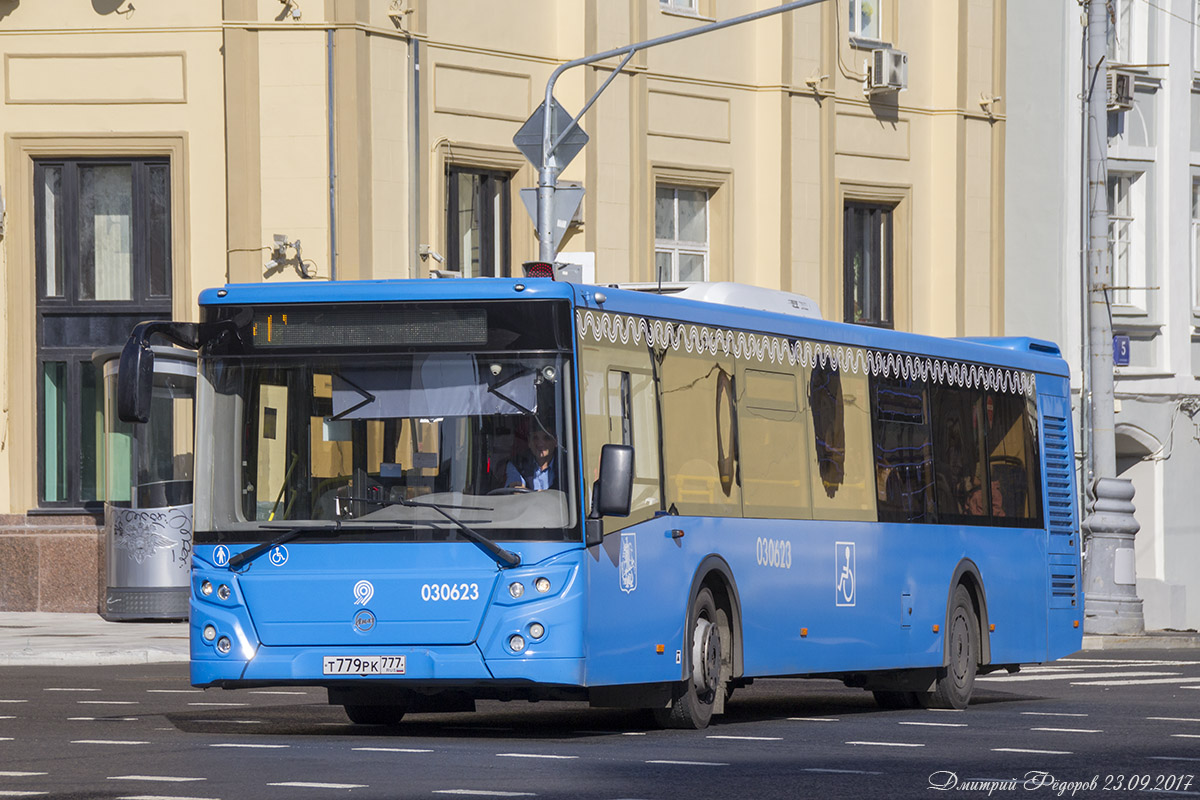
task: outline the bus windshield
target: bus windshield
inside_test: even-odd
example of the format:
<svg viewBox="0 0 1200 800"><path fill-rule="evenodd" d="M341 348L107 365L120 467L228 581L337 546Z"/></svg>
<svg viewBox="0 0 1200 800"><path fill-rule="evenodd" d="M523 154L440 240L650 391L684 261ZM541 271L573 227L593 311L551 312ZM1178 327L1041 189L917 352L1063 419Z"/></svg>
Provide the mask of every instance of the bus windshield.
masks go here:
<svg viewBox="0 0 1200 800"><path fill-rule="evenodd" d="M197 496L197 537L203 540L205 530L252 534L227 540L254 540L276 534L280 524L318 520L354 521L357 529L378 521L380 532L389 539L439 541L452 538L454 524L426 506L439 504L488 538L562 540L577 537L566 392L570 363L561 353L440 353L374 354L234 355L204 359L198 416L202 427L212 426L212 487Z"/></svg>

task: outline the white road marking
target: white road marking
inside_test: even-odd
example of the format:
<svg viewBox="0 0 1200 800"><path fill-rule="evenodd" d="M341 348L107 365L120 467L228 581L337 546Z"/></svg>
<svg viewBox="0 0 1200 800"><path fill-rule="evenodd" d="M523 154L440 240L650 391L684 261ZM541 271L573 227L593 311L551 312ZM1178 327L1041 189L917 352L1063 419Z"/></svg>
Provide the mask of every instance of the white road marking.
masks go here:
<svg viewBox="0 0 1200 800"><path fill-rule="evenodd" d="M1060 662L1089 663L1114 667L1127 666L1195 666L1200 665L1200 661L1167 660L1105 659L1069 658L1071 659L1061 659Z"/></svg>
<svg viewBox="0 0 1200 800"><path fill-rule="evenodd" d="M43 772L13 771L0 771L0 777L24 777L43 776L49 773Z"/></svg>
<svg viewBox="0 0 1200 800"><path fill-rule="evenodd" d="M196 723L221 724L242 724L246 725L251 724L263 724L264 720L231 720L208 719L191 720Z"/></svg>
<svg viewBox="0 0 1200 800"><path fill-rule="evenodd" d="M801 771L819 773L844 774L879 775L884 773L879 772L856 770L825 768L805 768Z"/></svg>
<svg viewBox="0 0 1200 800"><path fill-rule="evenodd" d="M113 745L141 745L150 744L146 741L126 740L118 740L86 739L84 740L74 740L69 743L76 744L90 744Z"/></svg>
<svg viewBox="0 0 1200 800"><path fill-rule="evenodd" d="M29 700L21 699L0 699L0 704L14 704L27 703Z"/></svg>
<svg viewBox="0 0 1200 800"><path fill-rule="evenodd" d="M416 753L429 753L434 751L427 749L405 748L371 747L358 747L351 749L355 751L374 752Z"/></svg>
<svg viewBox="0 0 1200 800"><path fill-rule="evenodd" d="M1200 739L1200 734L1170 734L1174 738L1195 738Z"/></svg>
<svg viewBox="0 0 1200 800"><path fill-rule="evenodd" d="M1103 733L1103 731L1098 729L1085 729L1063 728L1039 727L1029 729L1033 731L1053 732L1072 733L1086 733L1090 734L1097 733Z"/></svg>
<svg viewBox="0 0 1200 800"><path fill-rule="evenodd" d="M442 790L433 790L434 794L466 795L471 796L513 797L530 796L536 796L536 793L526 792L511 792L491 790L451 789L444 789Z"/></svg>
<svg viewBox="0 0 1200 800"><path fill-rule="evenodd" d="M1180 677L1178 678L1167 678L1132 680L1119 680L1075 682L1070 685L1105 686L1123 686L1136 685L1169 684L1195 683L1200 682L1200 677Z"/></svg>
<svg viewBox="0 0 1200 800"><path fill-rule="evenodd" d="M759 741L781 741L783 737L738 736L740 735L708 735L705 737L709 739L726 740Z"/></svg>
<svg viewBox="0 0 1200 800"><path fill-rule="evenodd" d="M1130 672L1066 673L1032 675L1026 676L1021 674L997 677L989 676L976 678L977 681L990 682L1017 682L1063 680L1071 680L1083 678L1090 679L1144 677L1181 675L1177 672L1153 671L1128 671Z"/></svg>
<svg viewBox="0 0 1200 800"><path fill-rule="evenodd" d="M17 717L10 715L0 715L0 719L14 719Z"/></svg>
<svg viewBox="0 0 1200 800"><path fill-rule="evenodd" d="M190 702L188 706L205 707L243 707L249 704L244 703L223 702Z"/></svg>
<svg viewBox="0 0 1200 800"><path fill-rule="evenodd" d="M687 761L667 760L649 760L644 763L651 764L676 765L689 766L728 766L728 763L718 762Z"/></svg>
<svg viewBox="0 0 1200 800"><path fill-rule="evenodd" d="M201 777L163 776L140 775L125 775L121 776L111 776L106 779L111 780L146 781L161 782L189 782L204 781L208 779Z"/></svg>
<svg viewBox="0 0 1200 800"><path fill-rule="evenodd" d="M648 735L644 732L625 732L621 735L628 736L643 736Z"/></svg>
<svg viewBox="0 0 1200 800"><path fill-rule="evenodd" d="M1151 756L1150 759L1155 760L1173 761L1194 762L1200 762L1200 758L1182 757Z"/></svg>
<svg viewBox="0 0 1200 800"><path fill-rule="evenodd" d="M839 722L841 719L833 718L809 718L791 717L787 719L791 721L820 722Z"/></svg>
<svg viewBox="0 0 1200 800"><path fill-rule="evenodd" d="M885 747L923 747L927 745L921 743L907 743L885 742L863 741L849 741L844 744L851 745L880 746Z"/></svg>
<svg viewBox="0 0 1200 800"><path fill-rule="evenodd" d="M109 705L135 705L140 703L137 701L127 701L105 700L82 700L77 702L77 704Z"/></svg>
<svg viewBox="0 0 1200 800"><path fill-rule="evenodd" d="M256 690L248 692L249 694L266 695L306 696L309 692L303 691L268 690Z"/></svg>
<svg viewBox="0 0 1200 800"><path fill-rule="evenodd" d="M208 745L211 747L226 748L268 749L285 749L290 747L290 745L282 744L263 744L241 743L217 743Z"/></svg>
<svg viewBox="0 0 1200 800"><path fill-rule="evenodd" d="M1189 718L1167 717L1147 717L1146 720L1181 722L1200 722L1200 718Z"/></svg>
<svg viewBox="0 0 1200 800"><path fill-rule="evenodd" d="M15 740L11 737L0 737L0 741L12 741Z"/></svg>
<svg viewBox="0 0 1200 800"><path fill-rule="evenodd" d="M909 721L903 721L898 723L901 725L924 726L941 727L967 727L967 723L943 723L931 722Z"/></svg>
<svg viewBox="0 0 1200 800"><path fill-rule="evenodd" d="M497 753L496 757L531 758L553 759L564 760L570 760L577 759L579 756L569 755L543 754L522 753Z"/></svg>
<svg viewBox="0 0 1200 800"><path fill-rule="evenodd" d="M1069 755L1074 754L1070 751L1042 750L1033 749L1011 748L993 748L992 752L1005 752L1029 754L1062 755Z"/></svg>
<svg viewBox="0 0 1200 800"><path fill-rule="evenodd" d="M8 790L0 790L0 797L24 797L48 795L50 793L46 791L30 791Z"/></svg>
<svg viewBox="0 0 1200 800"><path fill-rule="evenodd" d="M98 688L61 687L48 687L43 689L43 691L50 692L99 692L102 690Z"/></svg>
<svg viewBox="0 0 1200 800"><path fill-rule="evenodd" d="M1019 712L1023 715L1040 716L1071 717L1086 717L1090 715L1083 713L1052 712Z"/></svg>
<svg viewBox="0 0 1200 800"><path fill-rule="evenodd" d="M69 717L66 721L103 721L107 722L114 721L136 721L140 718L134 717L106 717L102 718L92 717Z"/></svg>
<svg viewBox="0 0 1200 800"><path fill-rule="evenodd" d="M218 798L196 797L171 796L165 795L135 795L133 796L126 796L118 797L117 800L219 800Z"/></svg>
<svg viewBox="0 0 1200 800"><path fill-rule="evenodd" d="M148 693L182 694L198 694L203 693L203 690L197 689L147 689Z"/></svg>
<svg viewBox="0 0 1200 800"><path fill-rule="evenodd" d="M357 784L324 783L310 782L278 782L276 783L268 783L269 786L300 788L329 789L346 789L369 788L369 785Z"/></svg>

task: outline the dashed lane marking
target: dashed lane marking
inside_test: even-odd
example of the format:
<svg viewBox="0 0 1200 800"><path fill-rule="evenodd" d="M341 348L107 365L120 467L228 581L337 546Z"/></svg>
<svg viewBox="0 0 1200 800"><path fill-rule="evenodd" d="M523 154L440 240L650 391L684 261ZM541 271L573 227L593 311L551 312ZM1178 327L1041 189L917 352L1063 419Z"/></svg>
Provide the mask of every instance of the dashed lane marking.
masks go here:
<svg viewBox="0 0 1200 800"><path fill-rule="evenodd" d="M25 777L44 776L49 773L43 772L15 771L0 771L0 777Z"/></svg>
<svg viewBox="0 0 1200 800"><path fill-rule="evenodd" d="M770 737L735 735L709 735L705 737L709 739L724 740L757 741L781 741L783 737Z"/></svg>
<svg viewBox="0 0 1200 800"><path fill-rule="evenodd" d="M0 790L0 797L27 797L48 795L49 791L32 791L10 790Z"/></svg>
<svg viewBox="0 0 1200 800"><path fill-rule="evenodd" d="M355 751L374 752L409 753L430 753L434 750L428 749L406 748L374 747L357 747L351 749Z"/></svg>
<svg viewBox="0 0 1200 800"><path fill-rule="evenodd" d="M900 747L908 747L913 748L927 746L923 743L909 743L887 742L865 741L848 741L844 743L848 745L863 746Z"/></svg>
<svg viewBox="0 0 1200 800"><path fill-rule="evenodd" d="M1029 754L1052 755L1072 755L1072 751L1043 750L1039 749L1009 748L993 748L991 752L1003 752Z"/></svg>
<svg viewBox="0 0 1200 800"><path fill-rule="evenodd" d="M476 796L507 797L519 797L538 796L533 792L518 792L491 790L451 789L444 789L442 790L434 790L433 794L442 794Z"/></svg>
<svg viewBox="0 0 1200 800"><path fill-rule="evenodd" d="M827 768L805 768L800 771L817 773L844 774L877 775L884 774L880 772L859 770Z"/></svg>
<svg viewBox="0 0 1200 800"><path fill-rule="evenodd" d="M833 718L811 718L793 717L789 717L788 720L791 721L818 722L839 722L841 719Z"/></svg>
<svg viewBox="0 0 1200 800"><path fill-rule="evenodd" d="M102 690L98 688L64 687L47 687L42 690L48 692L99 692Z"/></svg>
<svg viewBox="0 0 1200 800"><path fill-rule="evenodd" d="M0 699L0 704L20 704L29 702L25 699Z"/></svg>
<svg viewBox="0 0 1200 800"><path fill-rule="evenodd" d="M1149 758L1152 760L1176 761L1189 762L1200 762L1200 758L1167 756L1150 756Z"/></svg>
<svg viewBox="0 0 1200 800"><path fill-rule="evenodd" d="M1182 673L1165 671L1126 671L1122 672L1100 672L1094 673L1066 672L1053 674L990 676L976 678L976 681L1001 683L1016 682L1043 681L1087 679L1125 678L1140 677L1162 677L1178 675Z"/></svg>
<svg viewBox="0 0 1200 800"><path fill-rule="evenodd" d="M369 785L361 784L326 783L310 782L277 782L268 784L270 786L296 788L328 789L346 789L369 788Z"/></svg>
<svg viewBox="0 0 1200 800"><path fill-rule="evenodd" d="M106 722L121 721L137 721L140 719L136 717L68 717L66 721L102 721Z"/></svg>
<svg viewBox="0 0 1200 800"><path fill-rule="evenodd" d="M1103 731L1098 729L1086 729L1064 728L1040 727L1036 727L1029 729L1033 731L1071 733L1088 734L1103 733Z"/></svg>
<svg viewBox="0 0 1200 800"><path fill-rule="evenodd" d="M85 739L83 740L74 740L69 743L74 744L86 744L109 745L120 745L124 746L139 745L145 745L150 743L148 741L128 740Z"/></svg>
<svg viewBox="0 0 1200 800"><path fill-rule="evenodd" d="M285 749L290 747L290 745L282 744L268 744L246 743L214 743L209 745L210 747L221 748L234 748L257 749Z"/></svg>
<svg viewBox="0 0 1200 800"><path fill-rule="evenodd" d="M304 691L269 690L257 690L248 692L249 694L266 695L304 696L308 695L308 692Z"/></svg>
<svg viewBox="0 0 1200 800"><path fill-rule="evenodd" d="M1174 738L1195 738L1200 739L1200 734L1170 734Z"/></svg>
<svg viewBox="0 0 1200 800"><path fill-rule="evenodd" d="M1160 721L1183 722L1195 722L1200 723L1200 718L1190 718L1168 717L1147 717L1146 720Z"/></svg>
<svg viewBox="0 0 1200 800"><path fill-rule="evenodd" d="M249 704L244 703L225 702L191 702L187 705L198 707L243 707Z"/></svg>
<svg viewBox="0 0 1200 800"><path fill-rule="evenodd" d="M81 700L76 703L79 704L104 705L135 705L140 703L136 701L98 700Z"/></svg>
<svg viewBox="0 0 1200 800"><path fill-rule="evenodd" d="M1074 682L1070 685L1091 686L1124 686L1139 685L1195 683L1200 682L1200 677L1180 677L1178 678L1142 679L1136 680L1115 680L1093 681Z"/></svg>
<svg viewBox="0 0 1200 800"><path fill-rule="evenodd" d="M670 760L648 760L643 763L652 764L689 766L728 766L728 763L718 762L688 761Z"/></svg>
<svg viewBox="0 0 1200 800"><path fill-rule="evenodd" d="M202 694L204 690L196 689L147 689L146 691L149 693L176 694Z"/></svg>
<svg viewBox="0 0 1200 800"><path fill-rule="evenodd" d="M1045 712L1027 711L1025 712L1019 712L1023 715L1038 716L1065 717L1086 717L1090 715L1084 713L1052 712Z"/></svg>
<svg viewBox="0 0 1200 800"><path fill-rule="evenodd" d="M578 759L578 756L570 755L544 754L522 753L497 753L496 757L529 758L554 759L561 760L571 760Z"/></svg>
<svg viewBox="0 0 1200 800"><path fill-rule="evenodd" d="M160 795L133 795L119 797L115 800L219 800L219 798L182 796Z"/></svg>
<svg viewBox="0 0 1200 800"><path fill-rule="evenodd" d="M195 782L208 780L202 777L164 776L142 775L123 775L121 776L111 776L106 779L111 780L142 781L157 782Z"/></svg>
<svg viewBox="0 0 1200 800"><path fill-rule="evenodd" d="M910 721L903 721L898 723L901 725L938 727L950 727L954 728L961 727L967 727L967 723L946 723L932 722Z"/></svg>

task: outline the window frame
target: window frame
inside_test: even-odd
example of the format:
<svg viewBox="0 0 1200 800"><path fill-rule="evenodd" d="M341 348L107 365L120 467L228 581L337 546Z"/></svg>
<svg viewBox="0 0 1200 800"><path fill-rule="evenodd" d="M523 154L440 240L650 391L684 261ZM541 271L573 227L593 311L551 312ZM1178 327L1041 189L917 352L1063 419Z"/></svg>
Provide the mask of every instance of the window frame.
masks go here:
<svg viewBox="0 0 1200 800"><path fill-rule="evenodd" d="M445 168L445 182L446 200L445 204L446 256L445 268L466 277L510 277L512 273L512 184L515 176L508 170L465 165L447 162ZM490 231L492 235L481 235L480 252L480 275L469 274L470 264L463 261L458 214L459 183L457 179L461 174L480 178L474 189L482 218L481 231ZM487 264L496 274L491 274L482 268ZM498 202L499 208L494 207L494 202Z"/></svg>
<svg viewBox="0 0 1200 800"><path fill-rule="evenodd" d="M1150 282L1148 248L1148 211L1147 172L1135 169L1113 168L1108 171L1106 188L1108 209L1109 229L1107 233L1108 251L1113 286L1112 303L1128 312L1148 313L1147 287ZM1119 212L1119 197L1113 191L1125 184L1123 196L1125 209ZM1124 255L1117 246L1124 241Z"/></svg>
<svg viewBox="0 0 1200 800"><path fill-rule="evenodd" d="M654 279L664 282L683 282L680 276L680 256L685 255L700 256L703 260L702 276L698 282L709 281L711 272L712 230L712 210L713 190L707 187L682 185L667 181L655 182L654 190L654 207L657 212L658 195L661 190L671 190L673 194L672 203L672 218L675 237L671 239L659 238L656 223L654 233ZM703 243L679 238L679 191L704 193L705 227L705 239ZM669 254L671 259L670 277L659 276L657 260L659 254Z"/></svg>
<svg viewBox="0 0 1200 800"><path fill-rule="evenodd" d="M843 322L893 329L896 325L896 204L847 199L843 204L842 248ZM856 320L854 311L857 283L852 280L852 255L860 251L851 248L852 239L849 235L851 217L863 211L868 212L869 216L879 215L878 226L872 221L871 245L877 246L877 267L869 270L873 275L868 275L863 294L873 293L877 287L879 294L877 303L879 311L877 319L866 313ZM875 281L869 281L872 276L876 277Z"/></svg>
<svg viewBox="0 0 1200 800"><path fill-rule="evenodd" d="M847 18L847 31L848 37L852 42L856 40L873 43L878 43L884 41L884 25L883 0L849 0L849 6ZM876 10L877 17L874 21L874 35L864 32L861 28L861 10L864 2L873 2ZM833 0L838 3L843 0Z"/></svg>
<svg viewBox="0 0 1200 800"><path fill-rule="evenodd" d="M83 407L84 374L91 368L94 377L93 396L99 408L98 424L103 425L103 375L92 367L92 353L101 347L121 345L124 341L90 341L79 345L57 339L55 322L85 317L121 327L146 319L171 319L172 313L175 250L173 245L175 208L173 162L169 154L125 156L35 156L32 161L34 301L35 337L33 369L36 385L34 418L36 430L36 505L38 509L96 511L103 507L105 484L101 451L92 452L95 498L85 497L85 415L98 409ZM84 229L80 223L81 170L92 167L130 165L130 298L111 300L82 298L80 254ZM57 432L65 442L61 455L65 464L61 496L47 500L47 446L46 369L52 363L65 363L65 425ZM47 269L43 232L46 196L45 175L47 168L60 169L59 191L61 200L55 216L55 248L61 253L60 294L47 294ZM166 293L152 294L150 238L152 234L150 193L153 170L163 170L167 181L162 197L165 216L162 232L166 236L161 273Z"/></svg>

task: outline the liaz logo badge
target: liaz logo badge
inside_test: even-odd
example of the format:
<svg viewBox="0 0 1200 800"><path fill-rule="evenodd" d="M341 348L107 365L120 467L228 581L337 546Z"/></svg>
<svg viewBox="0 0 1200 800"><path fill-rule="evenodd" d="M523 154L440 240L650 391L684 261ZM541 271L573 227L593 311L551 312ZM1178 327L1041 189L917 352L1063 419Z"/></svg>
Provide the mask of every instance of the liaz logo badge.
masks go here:
<svg viewBox="0 0 1200 800"><path fill-rule="evenodd" d="M619 573L620 587L623 592L630 593L636 589L637 583L637 567L636 534L632 532L621 533L619 562L618 567Z"/></svg>

